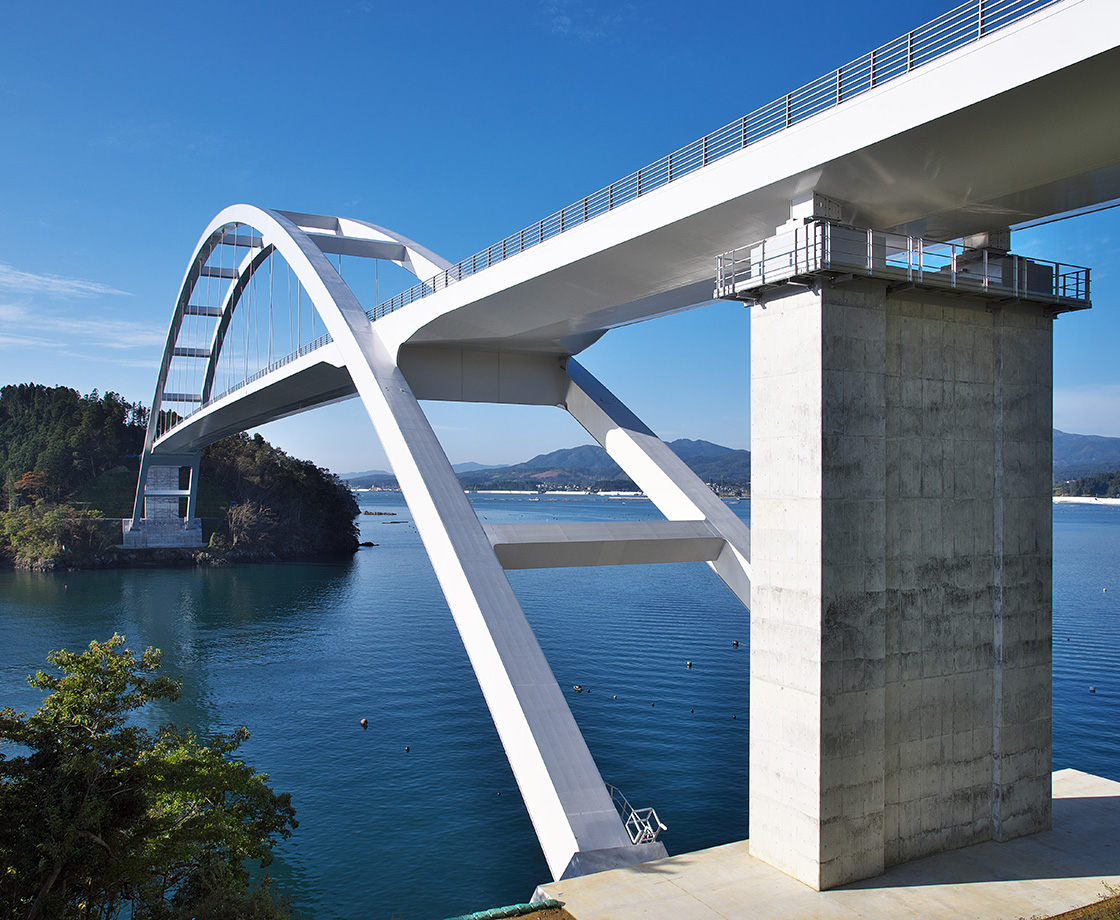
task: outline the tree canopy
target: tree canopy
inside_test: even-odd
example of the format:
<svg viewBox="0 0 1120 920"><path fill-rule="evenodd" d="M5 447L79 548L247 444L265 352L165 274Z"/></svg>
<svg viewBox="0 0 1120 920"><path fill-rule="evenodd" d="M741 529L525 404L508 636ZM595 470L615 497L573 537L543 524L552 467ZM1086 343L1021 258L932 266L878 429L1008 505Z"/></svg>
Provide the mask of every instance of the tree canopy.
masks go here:
<svg viewBox="0 0 1120 920"><path fill-rule="evenodd" d="M137 456L142 449L149 411L141 405L130 403L112 391L102 396L96 390L85 396L70 388L29 384L0 386L0 485L3 489L3 507L10 511L23 503L42 499L59 500L69 497L86 482L117 464L122 457Z"/></svg>
<svg viewBox="0 0 1120 920"><path fill-rule="evenodd" d="M1056 484L1054 490L1056 495L1082 496L1104 498L1120 498L1120 472L1110 472L1062 483Z"/></svg>
<svg viewBox="0 0 1120 920"><path fill-rule="evenodd" d="M277 840L288 837L297 824L289 795L273 793L264 776L232 756L249 735L245 728L204 741L168 723L154 732L137 725L137 711L153 700L178 698L181 683L158 673L162 653L150 648L136 656L116 634L107 643L92 642L85 652L55 651L47 658L61 674L38 672L28 680L48 696L31 716L6 708L0 711L0 918L116 918L128 907L133 920L240 917L276 920L290 916L273 898L267 883L253 887L245 860L268 866ZM4 749L17 744L15 755Z"/></svg>
<svg viewBox="0 0 1120 920"><path fill-rule="evenodd" d="M360 510L348 486L330 471L291 456L270 444L260 435L239 434L219 441L203 449L201 473L225 488L236 503L228 510L226 524L216 541L234 549L295 555L354 552L358 545L355 518Z"/></svg>
<svg viewBox="0 0 1120 920"><path fill-rule="evenodd" d="M120 564L113 547L121 541L119 524L104 517L130 515L149 412L144 406L127 402L115 393L80 395L72 388L22 384L0 387L0 558L28 567L45 567ZM220 441L204 449L202 462L203 496L215 496L206 529L215 531L211 546L219 559L231 550L234 558L263 558L351 553L357 550L356 503L347 485L331 472L286 454L260 437L241 434Z"/></svg>

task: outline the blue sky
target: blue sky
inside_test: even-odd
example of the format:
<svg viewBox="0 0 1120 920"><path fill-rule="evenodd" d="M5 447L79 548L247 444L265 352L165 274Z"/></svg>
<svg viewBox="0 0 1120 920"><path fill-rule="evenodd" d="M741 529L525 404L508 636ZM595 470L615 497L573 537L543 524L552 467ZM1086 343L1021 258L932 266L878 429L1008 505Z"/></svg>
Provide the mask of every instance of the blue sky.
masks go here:
<svg viewBox="0 0 1120 920"><path fill-rule="evenodd" d="M175 296L194 245L213 214L234 202L364 218L397 230L455 261L947 10L946 1L769 4L719 0L618 3L551 0L392 3L373 1L312 4L9 3L0 42L0 381L106 389L149 404ZM748 314L740 305L718 304L610 333L580 358L664 438L703 438L736 447L749 447ZM1017 252L1093 267L1095 308L1059 319L1055 329L1055 425L1066 430L1120 437L1120 375L1114 355L1120 331L1112 306L1120 287L1112 262L1120 231L1120 209L1017 233ZM510 462L590 440L562 411L438 404L429 413L452 461ZM342 472L387 466L360 404L354 400L265 427L266 437L293 453Z"/></svg>

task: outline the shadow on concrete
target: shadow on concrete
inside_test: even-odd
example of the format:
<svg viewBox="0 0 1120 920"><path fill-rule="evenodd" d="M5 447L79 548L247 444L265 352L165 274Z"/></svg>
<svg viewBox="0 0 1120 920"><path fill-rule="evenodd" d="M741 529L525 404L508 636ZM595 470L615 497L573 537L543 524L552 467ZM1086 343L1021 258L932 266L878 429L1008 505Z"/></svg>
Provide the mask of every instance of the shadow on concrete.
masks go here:
<svg viewBox="0 0 1120 920"><path fill-rule="evenodd" d="M983 882L1018 881L1035 879L1104 878L1120 875L1120 796L1054 798L1053 803L1053 826L1051 830L1001 843L987 842L962 849L938 854L888 869L882 876L838 888L833 891L852 891L889 888L971 884Z"/></svg>

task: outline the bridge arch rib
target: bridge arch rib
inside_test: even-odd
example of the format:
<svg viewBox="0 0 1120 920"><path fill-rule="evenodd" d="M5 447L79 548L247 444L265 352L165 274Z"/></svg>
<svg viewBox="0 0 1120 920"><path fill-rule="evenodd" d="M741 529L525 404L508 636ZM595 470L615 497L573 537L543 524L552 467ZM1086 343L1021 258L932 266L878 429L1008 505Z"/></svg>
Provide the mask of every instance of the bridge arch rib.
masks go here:
<svg viewBox="0 0 1120 920"><path fill-rule="evenodd" d="M152 505L188 503L187 525L192 519L199 448L246 421L240 408L294 367L312 359L334 365L331 389L310 395L295 411L355 393L361 398L398 480L462 638L554 878L643 861L666 854L662 844L631 841L504 571L508 568L705 560L746 604L749 594L749 532L661 441L569 356L537 355L515 358L517 393L492 391L482 378L472 381L486 392L481 401L550 404L564 407L608 450L670 520L621 529L595 524L551 539L515 528L484 528L473 511L417 399L479 399L443 389L451 380L463 384L473 373L453 365L480 359L450 350L398 350L398 343L384 339L328 255L353 255L390 260L417 274L445 261L403 237L363 222L235 205L218 214L202 236L185 275L164 352L141 468L134 518L126 524L126 540L149 525ZM268 364L248 385L214 396L216 370L239 306L245 310L254 277L277 255L293 273L327 332L312 355ZM207 361L189 393L167 390L176 357ZM179 344L184 319L200 315L213 324L204 347ZM202 304L193 294L203 279L216 279L222 287L215 301ZM163 403L189 402L200 408L184 418L163 410ZM257 414L255 424L288 414L290 405L273 402L270 415ZM192 489L178 489L179 467L190 466ZM239 255L228 268L222 254L231 247ZM209 424L223 411L235 421ZM153 471L158 473L155 489L145 486Z"/></svg>

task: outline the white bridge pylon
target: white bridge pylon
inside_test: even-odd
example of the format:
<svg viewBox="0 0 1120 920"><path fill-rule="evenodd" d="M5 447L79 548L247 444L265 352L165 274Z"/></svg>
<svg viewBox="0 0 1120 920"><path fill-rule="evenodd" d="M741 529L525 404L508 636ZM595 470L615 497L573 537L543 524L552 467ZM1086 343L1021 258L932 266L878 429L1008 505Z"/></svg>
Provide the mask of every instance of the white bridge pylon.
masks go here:
<svg viewBox="0 0 1120 920"><path fill-rule="evenodd" d="M382 335L327 254L389 259L426 278L449 264L410 240L361 222L235 205L222 211L204 232L187 271L170 329L152 409L133 519L126 522L126 538L138 546L159 502L168 506L162 516L186 527L194 515L199 450L226 434L356 394L364 404L407 502L465 646L554 879L664 856L663 845L631 840L511 586L504 569L681 561L707 561L746 606L750 590L749 530L674 453L569 355L430 348L403 349ZM562 406L566 408L652 500L667 520L618 524L483 526L475 514L417 398ZM252 278L276 255L293 274L326 332L277 361L270 352L261 368L217 398L213 392L224 349L236 349L235 311L245 309ZM172 370L176 358L205 363L189 393L174 390ZM191 468L190 482L147 487L151 470ZM180 341L185 324L200 316L209 321L201 326L205 347ZM206 278L222 282L216 302L200 303L199 287ZM233 266L211 264L214 252L232 247L242 254ZM269 268L269 318L279 299L275 269ZM191 414L167 412L164 405L193 405Z"/></svg>

